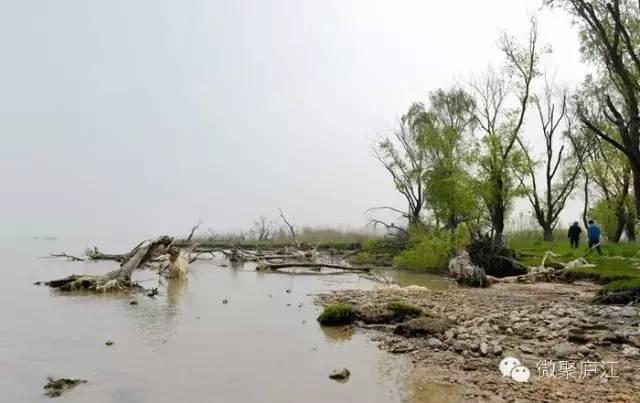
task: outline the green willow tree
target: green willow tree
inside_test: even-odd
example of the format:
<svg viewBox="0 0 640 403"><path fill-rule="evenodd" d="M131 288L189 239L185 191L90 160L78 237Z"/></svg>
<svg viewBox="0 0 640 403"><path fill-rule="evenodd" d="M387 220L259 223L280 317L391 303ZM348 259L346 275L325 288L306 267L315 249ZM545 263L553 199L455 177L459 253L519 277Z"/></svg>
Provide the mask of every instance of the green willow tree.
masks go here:
<svg viewBox="0 0 640 403"><path fill-rule="evenodd" d="M538 68L540 56L543 49L538 49L537 23L532 19L527 44L522 44L506 34L501 38L500 47L506 58L506 70L504 76L499 76L491 69L482 81L470 83L475 100L471 112L482 133L481 148L478 166L478 184L487 212L495 243L504 243L505 224L514 199L519 193L520 184L513 176L513 168L522 164L524 159L523 152L516 145L521 132L530 100L532 82L539 74Z"/></svg>
<svg viewBox="0 0 640 403"><path fill-rule="evenodd" d="M634 199L631 193L631 171L628 160L611 145L601 141L598 145L596 150L585 164L585 168L600 198L590 212L592 216L605 226L608 238L613 242L619 242L625 231L629 240L635 240L635 220L636 222ZM601 130L609 132L615 138L616 128L601 126Z"/></svg>
<svg viewBox="0 0 640 403"><path fill-rule="evenodd" d="M455 88L447 91L438 90L430 94L429 99L430 108L426 112L419 143L427 156L428 168L425 174L425 197L438 226L454 232L458 225L476 220L479 215L479 201L470 169L473 165L475 148L471 133L474 122L473 115L469 112L473 107L473 98L461 89Z"/></svg>

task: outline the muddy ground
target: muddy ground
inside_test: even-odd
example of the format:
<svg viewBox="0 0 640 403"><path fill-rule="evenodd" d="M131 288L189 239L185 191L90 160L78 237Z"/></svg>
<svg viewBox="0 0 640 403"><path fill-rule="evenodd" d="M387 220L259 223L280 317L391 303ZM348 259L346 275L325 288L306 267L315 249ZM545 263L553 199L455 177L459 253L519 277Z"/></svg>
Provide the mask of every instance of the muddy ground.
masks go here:
<svg viewBox="0 0 640 403"><path fill-rule="evenodd" d="M320 304L341 302L351 304L356 312L356 320L352 326L367 330L380 347L392 353L409 355L414 365L415 401L435 401L429 391L429 385L441 385L438 389L448 391L438 401L521 402L640 402L640 306L607 306L590 304L598 286L587 284L564 284L538 283L534 284L498 284L488 289L455 288L445 291L437 291L415 286L369 291L341 291L317 296ZM425 315L417 319L379 320L390 301L403 301L424 309ZM503 377L498 366L504 357L516 357L531 371L529 382L517 382L508 375ZM425 386L420 394L420 384Z"/></svg>

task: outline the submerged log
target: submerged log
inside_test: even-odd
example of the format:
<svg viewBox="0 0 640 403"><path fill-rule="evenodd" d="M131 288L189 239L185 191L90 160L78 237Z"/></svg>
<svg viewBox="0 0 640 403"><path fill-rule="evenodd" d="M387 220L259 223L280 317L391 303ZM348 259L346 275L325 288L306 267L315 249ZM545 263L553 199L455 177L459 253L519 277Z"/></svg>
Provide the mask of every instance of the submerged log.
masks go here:
<svg viewBox="0 0 640 403"><path fill-rule="evenodd" d="M173 240L170 236L163 236L153 241L146 241L141 243L137 246L129 253L130 257L121 264L120 268L107 273L103 275L72 275L68 277L43 283L53 288L65 292L84 290L98 292L103 292L123 290L128 289L132 287L131 276L132 272L161 254L166 254Z"/></svg>
<svg viewBox="0 0 640 403"><path fill-rule="evenodd" d="M257 266L257 270L270 270L275 271L286 268L306 268L319 269L326 268L335 269L352 272L370 272L374 268L358 266L360 267L355 267L344 265L325 263L320 262L306 263L297 262L275 263L270 263L265 261L261 261Z"/></svg>

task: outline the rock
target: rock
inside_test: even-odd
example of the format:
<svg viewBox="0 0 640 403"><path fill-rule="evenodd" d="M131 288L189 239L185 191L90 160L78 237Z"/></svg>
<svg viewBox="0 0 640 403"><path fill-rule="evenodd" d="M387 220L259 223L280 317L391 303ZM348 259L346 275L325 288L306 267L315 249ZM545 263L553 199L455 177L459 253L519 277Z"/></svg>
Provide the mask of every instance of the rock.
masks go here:
<svg viewBox="0 0 640 403"><path fill-rule="evenodd" d="M473 287L480 287L484 288L490 286L490 283L484 270L481 268L473 264L467 252L463 251L449 261L449 276L455 279L458 283Z"/></svg>
<svg viewBox="0 0 640 403"><path fill-rule="evenodd" d="M329 374L329 378L334 380L343 381L347 381L350 376L350 372L347 368L344 368L340 369L335 369Z"/></svg>
<svg viewBox="0 0 640 403"><path fill-rule="evenodd" d="M131 305L138 305L138 302L135 300L133 300L128 303Z"/></svg>
<svg viewBox="0 0 640 403"><path fill-rule="evenodd" d="M495 344L491 346L491 353L497 356L501 355L502 353L502 348L500 345L496 344Z"/></svg>
<svg viewBox="0 0 640 403"><path fill-rule="evenodd" d="M603 337L602 341L617 344L622 344L628 341L627 337L624 333L620 332L609 332Z"/></svg>
<svg viewBox="0 0 640 403"><path fill-rule="evenodd" d="M473 352L475 352L479 351L480 347L480 345L478 343L474 342L469 345L469 349Z"/></svg>
<svg viewBox="0 0 640 403"><path fill-rule="evenodd" d="M411 337L433 335L440 335L447 331L451 326L451 322L443 318L431 317L423 316L406 322L399 325L395 328L394 333L400 335L407 337Z"/></svg>
<svg viewBox="0 0 640 403"><path fill-rule="evenodd" d="M484 356L486 356L487 355L489 351L489 347L487 343L486 342L482 342L481 344L480 342L480 353Z"/></svg>
<svg viewBox="0 0 640 403"><path fill-rule="evenodd" d="M62 378L56 379L49 377L48 382L44 387L45 391L45 395L53 398L57 397L83 383L87 383L87 380Z"/></svg>
<svg viewBox="0 0 640 403"><path fill-rule="evenodd" d="M439 348L441 347L443 343L438 339L433 337L432 337L427 340L427 346L431 348Z"/></svg>
<svg viewBox="0 0 640 403"><path fill-rule="evenodd" d="M568 341L579 344L585 344L594 339L591 335L587 333L582 329L579 329L573 328L569 330L568 338L567 336Z"/></svg>
<svg viewBox="0 0 640 403"><path fill-rule="evenodd" d="M390 350L389 351L394 354L401 354L409 352L416 350L416 348L408 345L399 345L394 347Z"/></svg>
<svg viewBox="0 0 640 403"><path fill-rule="evenodd" d="M622 355L627 358L636 358L640 357L640 351L638 348L627 345L625 345L622 350Z"/></svg>
<svg viewBox="0 0 640 403"><path fill-rule="evenodd" d="M569 343L561 343L554 345L551 349L551 353L553 357L557 359L568 358L576 353L576 348Z"/></svg>
<svg viewBox="0 0 640 403"><path fill-rule="evenodd" d="M105 343L106 346L110 346L114 345L114 341L110 340L107 340Z"/></svg>
<svg viewBox="0 0 640 403"><path fill-rule="evenodd" d="M465 342L461 341L456 341L453 346L454 350L458 352L462 352L468 349L468 345Z"/></svg>
<svg viewBox="0 0 640 403"><path fill-rule="evenodd" d="M532 354L534 353L534 351L532 347L527 345L522 345L519 347L520 351L521 351L525 353Z"/></svg>

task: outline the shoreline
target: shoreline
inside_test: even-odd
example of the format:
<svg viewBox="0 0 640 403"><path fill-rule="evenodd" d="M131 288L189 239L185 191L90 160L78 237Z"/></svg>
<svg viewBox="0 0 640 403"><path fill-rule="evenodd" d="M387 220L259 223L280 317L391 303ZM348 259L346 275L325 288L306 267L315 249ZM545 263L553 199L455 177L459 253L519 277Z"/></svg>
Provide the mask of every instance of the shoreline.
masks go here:
<svg viewBox="0 0 640 403"><path fill-rule="evenodd" d="M316 299L319 304L347 303L359 311L380 312L390 301L401 301L423 309L427 315L445 320L451 326L446 330L422 329L411 335L397 330L404 323L396 322L368 324L357 319L351 326L365 330L380 347L390 353L407 355L413 363L415 376L410 380L416 390L425 387L423 399L416 394L415 401L428 402L430 385L455 388L463 401L518 402L580 401L586 397L590 401L635 402L640 394L640 306L594 305L590 303L599 286L592 284L536 283L532 284L497 284L488 289L454 288L445 291L431 290L419 286L397 287L367 291L353 290L319 294ZM503 357L516 357L532 372L529 382L519 383L500 373L499 364ZM594 373L593 363L598 363Z"/></svg>

